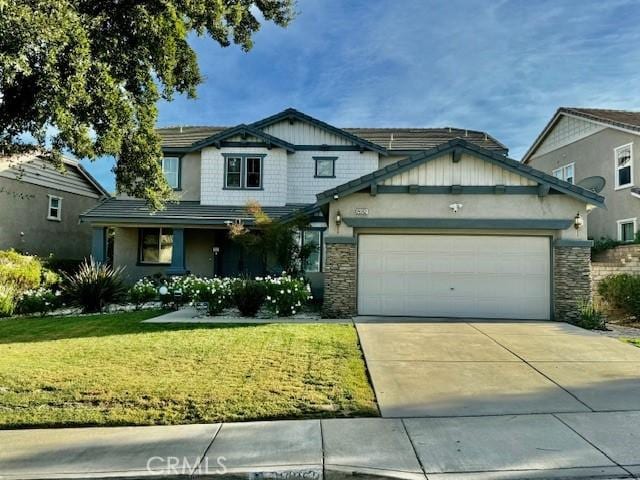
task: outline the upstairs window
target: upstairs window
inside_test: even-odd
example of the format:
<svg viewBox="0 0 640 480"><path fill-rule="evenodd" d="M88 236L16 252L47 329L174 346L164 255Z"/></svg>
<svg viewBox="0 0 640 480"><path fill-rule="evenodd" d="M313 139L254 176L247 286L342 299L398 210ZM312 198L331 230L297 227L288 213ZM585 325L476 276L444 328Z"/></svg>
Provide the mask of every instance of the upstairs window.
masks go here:
<svg viewBox="0 0 640 480"><path fill-rule="evenodd" d="M170 264L172 259L173 235L173 230L170 228L144 228L140 230L140 241L139 262L146 264Z"/></svg>
<svg viewBox="0 0 640 480"><path fill-rule="evenodd" d="M61 221L61 210L62 198L57 196L49 195L48 198L48 208L47 219L52 220Z"/></svg>
<svg viewBox="0 0 640 480"><path fill-rule="evenodd" d="M314 157L315 163L315 178L335 178L335 162L337 159L337 157Z"/></svg>
<svg viewBox="0 0 640 480"><path fill-rule="evenodd" d="M561 167L553 171L553 175L557 178L565 181L574 185L575 181L574 168L574 163L572 163Z"/></svg>
<svg viewBox="0 0 640 480"><path fill-rule="evenodd" d="M226 160L225 187L230 188L242 188L242 158L238 157L227 157Z"/></svg>
<svg viewBox="0 0 640 480"><path fill-rule="evenodd" d="M632 144L629 144L622 146L615 149L615 189L625 188L633 186L633 172L632 149Z"/></svg>
<svg viewBox="0 0 640 480"><path fill-rule="evenodd" d="M618 227L618 240L622 242L632 242L635 240L636 228L636 218L631 218L617 221Z"/></svg>
<svg viewBox="0 0 640 480"><path fill-rule="evenodd" d="M224 187L230 189L261 189L263 186L263 159L264 155L226 155L225 160Z"/></svg>
<svg viewBox="0 0 640 480"><path fill-rule="evenodd" d="M262 159L258 157L246 157L246 180L245 184L246 188L261 188L262 184Z"/></svg>
<svg viewBox="0 0 640 480"><path fill-rule="evenodd" d="M162 160L162 170L165 176L166 180L170 187L174 189L174 190L179 188L179 168L180 162L179 158L175 157L164 157Z"/></svg>

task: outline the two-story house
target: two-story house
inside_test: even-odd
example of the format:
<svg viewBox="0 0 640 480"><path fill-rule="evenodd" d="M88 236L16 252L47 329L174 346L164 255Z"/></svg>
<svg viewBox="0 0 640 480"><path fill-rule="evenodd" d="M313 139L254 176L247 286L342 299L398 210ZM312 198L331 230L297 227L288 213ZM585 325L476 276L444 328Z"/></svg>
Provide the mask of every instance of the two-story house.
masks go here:
<svg viewBox="0 0 640 480"><path fill-rule="evenodd" d="M245 271L257 273L266 266L244 257L242 248L229 239L228 224L239 219L252 228L252 220L244 208L250 199L259 202L270 217L284 221L302 210L311 216L310 228L301 234L302 239L321 246L307 266L307 275L317 291L324 287L325 307L336 315L366 314L530 318L551 318L555 311L569 312L576 293L561 293L570 285L575 288L574 277L587 274L583 287L588 296L588 244L582 222L588 209L602 205L602 197L506 158L507 148L486 133L452 128L338 128L290 108L263 120L231 127L180 127L159 129L163 144L163 171L180 199L158 212L150 212L144 201L122 197L110 199L81 216L94 227L94 255L99 261L105 259L105 229L114 229L113 263L126 266L131 280L155 273L213 275L233 275Z"/></svg>
<svg viewBox="0 0 640 480"><path fill-rule="evenodd" d="M633 241L640 227L637 220L640 216L640 170L637 166L640 152L640 112L584 108L564 108L558 110L533 143L523 158L524 163L571 183L590 187L599 182L592 177L601 177L604 181L604 187L600 192L606 199L607 209L599 209L590 213L588 234L592 239L609 238L625 242Z"/></svg>
<svg viewBox="0 0 640 480"><path fill-rule="evenodd" d="M102 201L110 194L75 160L63 157L64 171L42 156L34 152L0 157L0 249L13 249L45 257L52 255L58 259L81 260L91 254L92 231L89 225L79 223L79 215Z"/></svg>

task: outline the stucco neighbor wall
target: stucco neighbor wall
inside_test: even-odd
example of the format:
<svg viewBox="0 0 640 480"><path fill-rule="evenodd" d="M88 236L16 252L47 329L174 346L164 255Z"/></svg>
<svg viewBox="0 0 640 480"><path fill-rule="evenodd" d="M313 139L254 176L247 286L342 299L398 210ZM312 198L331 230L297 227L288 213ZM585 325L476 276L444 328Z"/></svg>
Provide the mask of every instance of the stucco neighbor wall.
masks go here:
<svg viewBox="0 0 640 480"><path fill-rule="evenodd" d="M29 183L0 177L0 249L13 248L46 257L51 254L60 259L82 259L91 253L91 227L87 224L79 224L79 215L94 206L100 201L97 199ZM48 194L62 198L62 221L48 220ZM22 194L28 198L21 198L12 194Z"/></svg>
<svg viewBox="0 0 640 480"><path fill-rule="evenodd" d="M617 220L631 218L640 217L640 199L633 197L630 193L630 188L615 190L614 167L614 149L625 144L633 143L633 182L635 186L640 186L640 136L608 128L542 155L534 156L529 163L532 167L550 174L558 167L574 163L576 184L586 177L595 176L603 176L606 182L605 188L599 193L605 197L606 209L597 209L590 213L588 233L591 238L597 239L604 237L617 238Z"/></svg>

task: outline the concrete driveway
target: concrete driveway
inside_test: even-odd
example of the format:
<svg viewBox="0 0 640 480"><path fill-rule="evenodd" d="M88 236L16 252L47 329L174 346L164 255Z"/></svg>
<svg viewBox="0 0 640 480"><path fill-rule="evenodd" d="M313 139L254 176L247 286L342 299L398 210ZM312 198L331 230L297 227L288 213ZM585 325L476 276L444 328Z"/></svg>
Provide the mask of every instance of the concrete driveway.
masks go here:
<svg viewBox="0 0 640 480"><path fill-rule="evenodd" d="M640 348L565 323L517 321L444 321L361 317L356 319L356 326L383 417L432 417L620 411L640 410Z"/></svg>

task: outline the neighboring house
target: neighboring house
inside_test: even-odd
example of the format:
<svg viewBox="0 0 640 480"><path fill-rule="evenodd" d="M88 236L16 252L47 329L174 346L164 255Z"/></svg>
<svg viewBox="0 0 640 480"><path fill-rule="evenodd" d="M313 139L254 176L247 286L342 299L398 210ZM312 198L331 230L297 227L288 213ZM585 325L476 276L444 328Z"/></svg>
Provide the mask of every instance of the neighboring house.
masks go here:
<svg viewBox="0 0 640 480"><path fill-rule="evenodd" d="M594 239L611 238L626 242L632 241L640 227L640 170L638 163L640 159L640 112L583 108L559 108L524 156L523 162L574 184L579 184L586 178L596 176L604 178L606 183L600 194L606 198L607 208L593 211L589 216L589 236Z"/></svg>
<svg viewBox="0 0 640 480"><path fill-rule="evenodd" d="M13 249L45 257L52 255L56 258L79 260L89 256L91 252L92 233L90 226L79 223L79 215L88 209L95 206L109 195L91 175L75 160L64 158L64 171L60 171L50 161L32 153L0 157L0 249Z"/></svg>
<svg viewBox="0 0 640 480"><path fill-rule="evenodd" d="M114 264L125 265L132 278L158 273L185 273L229 275L261 267L242 257L242 250L229 240L227 223L241 219L252 226L244 207L248 200L257 200L272 217L285 220L301 210L311 215L311 226L301 237L322 245L316 257L310 260L306 273L317 288L324 282L326 312L337 315L363 314L538 318L563 318L574 314L576 298L589 294L589 244L585 228L574 228L576 214L580 223L590 208L604 205L600 196L506 158L507 148L485 133L454 129L340 129L290 109L255 123L228 128L191 127L160 129L164 149L163 169L182 200L159 212L150 212L142 200L113 198L82 215L82 220L94 225L94 255L104 259L107 227L115 229Z"/></svg>

